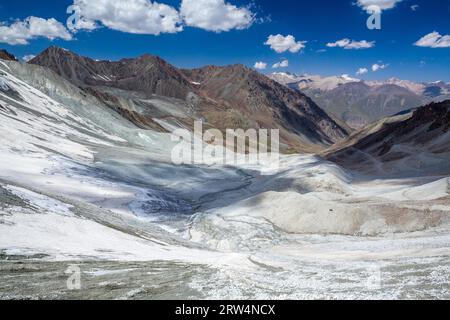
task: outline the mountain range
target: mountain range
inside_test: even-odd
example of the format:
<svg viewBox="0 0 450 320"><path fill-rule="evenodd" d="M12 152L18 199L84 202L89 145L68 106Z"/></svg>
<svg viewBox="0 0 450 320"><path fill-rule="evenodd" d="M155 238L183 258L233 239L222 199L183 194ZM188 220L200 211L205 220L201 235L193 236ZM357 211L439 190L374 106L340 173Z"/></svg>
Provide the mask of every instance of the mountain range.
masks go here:
<svg viewBox="0 0 450 320"><path fill-rule="evenodd" d="M439 102L450 98L450 84L440 81L429 83L418 83L406 80L401 80L394 78L383 81L365 81L347 76L349 75L325 77L313 75L298 75L287 73L274 73L268 76L280 83L300 91L309 96L322 108L330 114L340 118L353 128L358 129L370 123L406 110L415 108L431 102Z"/></svg>
<svg viewBox="0 0 450 320"><path fill-rule="evenodd" d="M395 79L367 82L344 75L339 77L301 76L284 73L275 73L268 77L242 65L221 66L209 66L190 70L176 68L157 56L147 55L115 61L97 61L57 47L50 47L27 63L31 66L37 65L55 73L52 82L61 77L79 89L87 101L96 101L139 128L165 133L177 128L192 129L194 121L202 119L205 123L205 128L217 128L224 131L228 128L276 128L281 130L282 152L320 152L333 161L352 168L351 164L370 167L377 158L377 169L381 163L390 163L395 160L417 155L417 150L411 147L405 147L403 143L421 143L422 153L429 149L430 157L443 153L445 163L448 141L441 137L444 146L440 146L435 140L442 134L445 138L449 128L446 110L449 102L435 103L420 108L422 101L444 99L448 93L448 84L443 82L417 83ZM324 112L315 102L302 92L309 92L316 100L329 102ZM339 116L360 129L353 132ZM10 96L16 94L4 85L2 91ZM3 55L13 62L15 57L5 51ZM417 132L413 140L411 131ZM400 128L415 128L410 131ZM357 108L362 101L366 104ZM349 110L345 105L353 105Z"/></svg>
<svg viewBox="0 0 450 320"><path fill-rule="evenodd" d="M281 147L286 151L316 151L347 137L348 131L329 116L308 97L296 90L286 87L255 71L242 65L234 65L222 67L210 66L192 70L184 70L176 68L158 57L150 55L116 61L97 61L57 47L50 47L28 63L46 67L100 100L140 127L165 131L177 126L192 128L194 120L203 119L206 128L211 127L222 129L253 128L280 129Z"/></svg>
<svg viewBox="0 0 450 320"><path fill-rule="evenodd" d="M353 129L370 129L369 123L384 123L388 117L400 113L407 114L429 101L442 101L449 95L449 85L443 82L421 83L395 79L383 81L364 81L345 75L337 77L325 77L284 73L274 73L268 77L242 65L212 66L188 70L175 67L157 56L149 55L112 61L98 61L54 46L49 48L27 63L48 68L80 89L88 97L95 99L138 127L163 132L169 132L176 128L192 129L194 121L201 119L205 122L204 129L217 128L224 131L228 128L253 128L280 129L282 152L320 152L330 147L347 143L353 138L347 139ZM15 60L13 55L2 50L3 59Z"/></svg>

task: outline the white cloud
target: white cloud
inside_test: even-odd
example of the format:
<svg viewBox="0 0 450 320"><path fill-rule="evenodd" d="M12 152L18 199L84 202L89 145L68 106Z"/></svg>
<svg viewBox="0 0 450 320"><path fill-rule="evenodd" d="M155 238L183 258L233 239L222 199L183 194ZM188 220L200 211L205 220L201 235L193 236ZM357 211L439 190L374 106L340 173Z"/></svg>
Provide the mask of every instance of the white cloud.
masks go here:
<svg viewBox="0 0 450 320"><path fill-rule="evenodd" d="M285 68L289 66L289 61L287 60L283 60L283 61L276 63L271 67L275 69L280 68Z"/></svg>
<svg viewBox="0 0 450 320"><path fill-rule="evenodd" d="M64 26L64 25L52 18L50 19L45 19L31 16L22 21L16 21L9 25L0 22L0 43L6 43L12 45L26 45L30 40L41 37L51 40L58 39L71 40L72 36Z"/></svg>
<svg viewBox="0 0 450 320"><path fill-rule="evenodd" d="M34 57L35 59L35 55L26 55L22 57L22 60L26 62L27 62L33 59Z"/></svg>
<svg viewBox="0 0 450 320"><path fill-rule="evenodd" d="M93 20L87 20L86 17L82 16L81 8L77 5L72 5L68 7L66 13L70 16L67 20L67 27L70 31L75 33L79 30L86 30L90 31L99 28L98 24Z"/></svg>
<svg viewBox="0 0 450 320"><path fill-rule="evenodd" d="M267 63L261 62L256 62L254 66L255 69L263 70L267 68Z"/></svg>
<svg viewBox="0 0 450 320"><path fill-rule="evenodd" d="M180 11L182 17L186 25L216 32L229 31L233 29L245 29L249 27L253 24L256 15L246 7L238 7L222 0L182 0Z"/></svg>
<svg viewBox="0 0 450 320"><path fill-rule="evenodd" d="M450 35L444 35L444 36L439 33L435 31L423 37L414 44L416 46L422 47L437 48L446 48L450 47Z"/></svg>
<svg viewBox="0 0 450 320"><path fill-rule="evenodd" d="M372 71L375 72L379 71L380 70L386 69L389 66L386 64L379 64L375 63L377 64L372 65Z"/></svg>
<svg viewBox="0 0 450 320"><path fill-rule="evenodd" d="M235 29L244 29L249 27L255 22L255 14L247 7L238 7L223 0L182 0L180 10L168 5L151 0L134 0L122 1L100 0L74 0L74 9L78 12L79 20L73 21L75 29L93 30L102 25L114 30L130 33L158 35L162 33L172 33L181 32L184 26L195 27L210 31L219 32Z"/></svg>
<svg viewBox="0 0 450 320"><path fill-rule="evenodd" d="M375 41L371 41L371 42L364 40L360 41L356 41L345 38L346 39L339 40L333 43L328 43L327 46L330 47L338 47L343 48L347 50L356 49L356 50L361 49L366 49L371 48L375 46Z"/></svg>
<svg viewBox="0 0 450 320"><path fill-rule="evenodd" d="M417 5L412 5L411 8L412 11L417 11L418 10L420 6L416 4Z"/></svg>
<svg viewBox="0 0 450 320"><path fill-rule="evenodd" d="M368 73L368 69L366 68L359 68L357 72L356 71L356 75L363 75Z"/></svg>
<svg viewBox="0 0 450 320"><path fill-rule="evenodd" d="M403 0L357 0L357 4L362 8L367 11L374 11L376 7L380 10L386 10L391 9L395 7L397 3L401 2Z"/></svg>
<svg viewBox="0 0 450 320"><path fill-rule="evenodd" d="M278 53L285 53L283 52L289 51L292 53L296 53L305 48L305 43L306 45L307 41L296 41L295 37L291 35L285 36L279 34L277 35L270 35L267 41L263 44L270 46L272 50L273 50Z"/></svg>
<svg viewBox="0 0 450 320"><path fill-rule="evenodd" d="M145 0L112 1L108 0L74 0L74 4L81 20L74 25L80 29L86 29L91 30L95 28L97 22L111 29L124 32L136 34L145 34L158 35L162 33L175 33L183 30L182 24L182 20L178 11L174 8L168 5Z"/></svg>

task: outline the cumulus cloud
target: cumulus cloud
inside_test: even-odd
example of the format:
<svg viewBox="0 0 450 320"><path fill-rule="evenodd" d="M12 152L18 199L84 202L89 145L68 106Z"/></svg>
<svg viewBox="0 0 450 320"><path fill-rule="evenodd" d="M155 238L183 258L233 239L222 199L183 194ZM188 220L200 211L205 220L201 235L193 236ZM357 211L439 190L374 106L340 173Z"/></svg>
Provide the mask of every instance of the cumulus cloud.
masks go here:
<svg viewBox="0 0 450 320"><path fill-rule="evenodd" d="M261 62L256 62L254 66L255 69L263 70L267 68L267 63Z"/></svg>
<svg viewBox="0 0 450 320"><path fill-rule="evenodd" d="M52 40L56 39L71 40L72 36L65 27L65 26L55 19L47 19L31 16L22 21L18 20L9 25L4 23L0 23L0 43L6 43L12 45L24 45L28 44L30 40L37 38L42 37Z"/></svg>
<svg viewBox="0 0 450 320"><path fill-rule="evenodd" d="M90 31L99 28L95 20L87 20L82 14L80 7L77 5L72 5L68 7L66 12L69 16L68 20L67 21L67 27L71 32L75 33L79 30L86 30Z"/></svg>
<svg viewBox="0 0 450 320"><path fill-rule="evenodd" d="M92 30L99 24L107 27L113 30L136 34L145 34L158 35L162 33L175 33L183 30L181 17L178 11L174 8L168 5L146 0L113 1L107 0L74 0L74 7L80 19L75 25L76 28Z"/></svg>
<svg viewBox="0 0 450 320"><path fill-rule="evenodd" d="M183 31L184 26L190 26L216 32L229 31L233 29L244 29L250 27L256 20L254 13L248 7L238 7L223 0L182 0L180 9L151 0L134 0L122 1L100 0L73 0L73 4L68 9L69 18L67 22L68 28L74 33L81 29L90 31L103 27L127 33L157 35L164 33L175 33ZM73 36L63 24L52 18L48 20L31 16L22 21L18 20L10 24L0 22L0 43L6 43L12 45L23 45L28 44L29 40L42 37L52 40L57 39L71 40Z"/></svg>
<svg viewBox="0 0 450 320"><path fill-rule="evenodd" d="M412 11L417 11L418 10L420 6L416 4L417 5L412 5L411 8Z"/></svg>
<svg viewBox="0 0 450 320"><path fill-rule="evenodd" d="M238 7L222 0L182 0L180 12L185 24L188 26L195 27L210 31L218 32L229 31L233 29L245 29L251 26L255 19L255 14L247 7Z"/></svg>
<svg viewBox="0 0 450 320"><path fill-rule="evenodd" d="M359 68L357 72L356 71L356 75L363 75L368 73L368 69L366 68Z"/></svg>
<svg viewBox="0 0 450 320"><path fill-rule="evenodd" d="M283 60L283 61L276 63L271 67L275 69L280 68L285 68L289 66L289 61L287 60Z"/></svg>
<svg viewBox="0 0 450 320"><path fill-rule="evenodd" d="M375 63L377 64L373 64L372 67L372 71L375 72L379 71L380 70L386 69L389 66L386 64L381 64Z"/></svg>
<svg viewBox="0 0 450 320"><path fill-rule="evenodd" d="M209 31L218 32L229 31L233 29L244 29L249 27L255 22L255 14L247 7L238 7L223 0L182 0L180 9L151 0L135 0L121 1L99 0L74 0L73 6L69 10L77 12L78 19L71 21L74 29L85 30L93 30L101 26L107 27L113 30L136 34L143 34L158 35L162 33L174 33L181 32L185 26L196 27Z"/></svg>
<svg viewBox="0 0 450 320"><path fill-rule="evenodd" d="M285 36L279 34L276 35L270 35L267 41L263 44L270 46L271 49L278 53L283 53L289 51L292 53L296 53L305 48L306 41L296 41L295 37L291 35Z"/></svg>
<svg viewBox="0 0 450 320"><path fill-rule="evenodd" d="M357 0L357 3L360 7L369 12L370 11L384 10L388 10L393 8L395 7L397 3L401 2L403 0Z"/></svg>
<svg viewBox="0 0 450 320"><path fill-rule="evenodd" d="M367 49L371 48L375 46L375 41L371 41L371 42L364 40L360 41L356 41L345 38L346 39L339 40L333 43L329 43L328 42L327 47L338 47L343 48L347 50L356 49L356 50L361 49Z"/></svg>
<svg viewBox="0 0 450 320"><path fill-rule="evenodd" d="M438 48L446 48L450 47L450 35L442 35L436 31L426 35L417 41L414 45L417 46L421 47Z"/></svg>

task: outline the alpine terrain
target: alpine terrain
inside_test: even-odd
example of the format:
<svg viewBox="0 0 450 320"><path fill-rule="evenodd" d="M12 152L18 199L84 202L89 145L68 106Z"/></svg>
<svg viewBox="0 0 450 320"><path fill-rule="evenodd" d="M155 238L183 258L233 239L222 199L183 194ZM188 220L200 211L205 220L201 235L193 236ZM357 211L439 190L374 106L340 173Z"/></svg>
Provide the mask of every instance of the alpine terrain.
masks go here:
<svg viewBox="0 0 450 320"><path fill-rule="evenodd" d="M211 66L188 70L178 68L153 55L115 61L97 61L57 47L50 47L28 63L20 63L2 52L0 64L0 299L418 299L450 299L450 102L429 103L425 97L433 99L447 92L444 83L427 86L415 93L399 84L370 84L343 78L315 87L316 80L295 78L285 86L243 65ZM263 167L250 163L233 165L207 164L175 165L171 158L176 142L172 141L171 131L182 128L192 130L195 120L204 120L207 128L280 129L281 155ZM81 290L71 290L66 279L74 269L81 272ZM340 120L341 115L351 125L361 129L353 132Z"/></svg>

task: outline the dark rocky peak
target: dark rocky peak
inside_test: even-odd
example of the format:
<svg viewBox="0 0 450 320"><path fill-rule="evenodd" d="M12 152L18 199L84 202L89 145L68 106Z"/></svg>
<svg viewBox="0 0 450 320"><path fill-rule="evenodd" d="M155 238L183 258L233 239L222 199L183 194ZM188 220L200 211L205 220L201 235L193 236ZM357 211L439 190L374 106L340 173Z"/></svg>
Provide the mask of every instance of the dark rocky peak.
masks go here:
<svg viewBox="0 0 450 320"><path fill-rule="evenodd" d="M67 50L56 47L50 47L33 59L29 63L40 65L51 69L64 78L81 87L99 87L104 86L117 88L125 90L132 90L141 92L147 95L157 94L164 96L185 99L189 92L194 90L193 86L179 70L160 58L152 55L147 54L136 58L127 59L123 59L119 61L99 61L89 58L81 56Z"/></svg>
<svg viewBox="0 0 450 320"><path fill-rule="evenodd" d="M3 49L0 49L0 59L4 60L13 61L18 61L15 56L10 53L7 51Z"/></svg>

